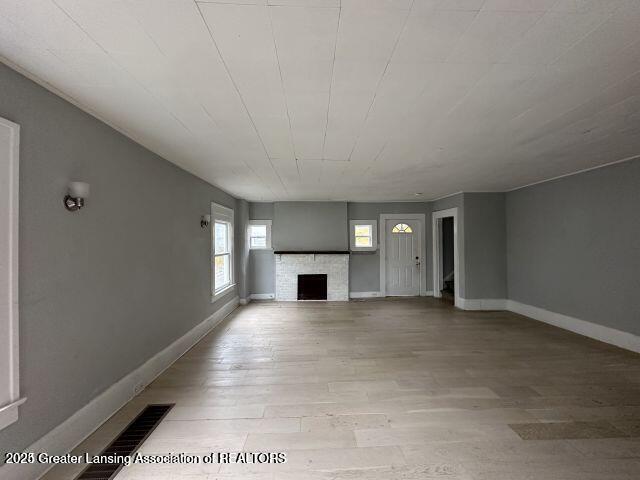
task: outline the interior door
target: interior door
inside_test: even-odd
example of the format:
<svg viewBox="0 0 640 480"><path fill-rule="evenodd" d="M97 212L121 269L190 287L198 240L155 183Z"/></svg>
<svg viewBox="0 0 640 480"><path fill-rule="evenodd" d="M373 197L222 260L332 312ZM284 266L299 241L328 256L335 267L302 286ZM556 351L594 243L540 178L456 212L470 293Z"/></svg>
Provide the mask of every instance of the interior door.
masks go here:
<svg viewBox="0 0 640 480"><path fill-rule="evenodd" d="M421 248L420 244L421 234L419 221L411 220L387 219L385 223L385 242L386 264L385 268L386 286L386 296L418 296L420 291L420 281L421 261L420 256Z"/></svg>

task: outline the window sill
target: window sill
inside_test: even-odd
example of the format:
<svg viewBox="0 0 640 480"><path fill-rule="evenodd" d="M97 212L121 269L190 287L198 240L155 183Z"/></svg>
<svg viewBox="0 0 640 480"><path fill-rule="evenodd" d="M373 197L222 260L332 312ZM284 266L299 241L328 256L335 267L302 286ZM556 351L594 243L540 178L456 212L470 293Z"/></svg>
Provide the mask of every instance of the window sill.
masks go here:
<svg viewBox="0 0 640 480"><path fill-rule="evenodd" d="M229 285L218 291L214 292L213 297L212 295L211 301L212 303L216 301L220 298L224 296L232 290L237 285L234 283Z"/></svg>
<svg viewBox="0 0 640 480"><path fill-rule="evenodd" d="M18 407L26 401L26 396L14 402L4 406L0 407L0 430L1 430L18 420Z"/></svg>

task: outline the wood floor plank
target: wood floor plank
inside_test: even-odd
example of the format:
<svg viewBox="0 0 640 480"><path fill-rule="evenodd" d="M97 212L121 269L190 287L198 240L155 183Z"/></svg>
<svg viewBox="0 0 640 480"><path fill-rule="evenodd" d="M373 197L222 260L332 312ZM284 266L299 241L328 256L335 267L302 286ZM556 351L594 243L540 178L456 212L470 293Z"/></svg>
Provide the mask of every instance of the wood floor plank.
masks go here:
<svg viewBox="0 0 640 480"><path fill-rule="evenodd" d="M409 480L438 479L457 480L580 479L637 480L640 469L640 356L509 312L464 312L432 298L316 303L256 302L238 309L74 451L96 453L148 403L169 402L177 404L143 446L143 452L282 451L288 455L285 464L141 465L123 469L116 480L152 479L263 480ZM64 465L51 470L46 480L71 479L78 467Z"/></svg>

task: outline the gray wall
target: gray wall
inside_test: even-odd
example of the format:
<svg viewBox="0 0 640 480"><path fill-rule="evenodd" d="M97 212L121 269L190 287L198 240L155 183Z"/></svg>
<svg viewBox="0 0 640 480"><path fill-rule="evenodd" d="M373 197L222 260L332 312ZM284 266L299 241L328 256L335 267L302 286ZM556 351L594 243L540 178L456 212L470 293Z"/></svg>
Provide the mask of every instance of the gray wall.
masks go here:
<svg viewBox="0 0 640 480"><path fill-rule="evenodd" d="M274 212L272 236L272 243L274 250L349 250L347 214L347 202L275 202L274 207Z"/></svg>
<svg viewBox="0 0 640 480"><path fill-rule="evenodd" d="M458 218L457 243L460 267L459 275L455 280L458 286L459 293L462 298L467 298L465 287L466 279L465 264L465 212L464 208L465 194L459 193L432 202L431 206L433 212L454 208L458 208ZM429 257L432 258L433 253L429 253ZM433 230L430 226L430 232Z"/></svg>
<svg viewBox="0 0 640 480"><path fill-rule="evenodd" d="M460 269L458 282L460 297L468 299L506 298L506 267L505 250L506 246L505 203L504 193L460 193L433 202L433 212L458 207L458 246Z"/></svg>
<svg viewBox="0 0 640 480"><path fill-rule="evenodd" d="M346 204L347 212L347 220L379 220L380 213L426 213L427 227L427 254L425 276L427 291L431 289L432 280L431 259L431 242L430 217L431 207L429 203L419 202L389 203L302 202L301 202L303 206L315 205L314 214L307 213L303 222L308 224L312 222L318 212L329 211L333 212L340 211ZM379 291L379 251L373 252L359 252L350 254L350 291L355 292ZM250 293L261 294L268 294L275 293L275 262L273 252L269 250L251 250L250 255L250 266L249 277ZM281 213L283 209L277 210L272 203L251 203L249 209L250 219L273 219L273 235L281 238L291 235L296 236L297 223L293 225L287 223L283 228L283 223L276 220L276 213ZM348 250L348 221L341 221L340 241L347 241L346 245L339 250ZM300 241L298 249L310 249L314 248ZM327 229L336 230L335 224L329 222Z"/></svg>
<svg viewBox="0 0 640 480"><path fill-rule="evenodd" d="M20 420L0 432L0 451L20 451L51 430L110 386L198 324L235 295L234 291L213 305L210 301L210 232L199 227L200 216L210 211L211 200L233 208L235 199L154 154L7 67L0 64L0 115L21 125L20 166L20 356L21 392L29 399L20 409ZM67 183L73 178L91 183L91 196L82 212L70 213L61 206Z"/></svg>
<svg viewBox="0 0 640 480"><path fill-rule="evenodd" d="M249 260L249 294L275 294L275 260L273 250L250 250ZM250 203L249 208L249 218L252 220L273 220L274 216L274 203Z"/></svg>
<svg viewBox="0 0 640 480"><path fill-rule="evenodd" d="M348 216L349 220L379 220L380 214L408 213L421 213L426 215L426 233L425 237L427 249L427 256L422 281L426 282L427 290L431 290L432 283L431 252L431 204L423 202L372 203L364 203L354 202L348 204ZM380 291L380 260L379 249L374 252L355 252L350 255L350 291L359 292ZM381 233L381 225L377 225L379 238Z"/></svg>
<svg viewBox="0 0 640 480"><path fill-rule="evenodd" d="M507 193L506 204L508 295L513 300L602 325L633 333L640 334L640 183L640 159L610 166Z"/></svg>
<svg viewBox="0 0 640 480"><path fill-rule="evenodd" d="M235 229L235 237L236 253L235 257L236 261L235 267L237 290L238 294L241 299L247 299L249 295L249 273L250 265L248 243L247 234L248 230L249 210L249 202L243 199L238 199L236 202L235 219L234 217Z"/></svg>
<svg viewBox="0 0 640 480"><path fill-rule="evenodd" d="M464 193L464 209L465 287L465 293L464 298L473 299L505 299L507 294L506 275L506 255L505 193Z"/></svg>

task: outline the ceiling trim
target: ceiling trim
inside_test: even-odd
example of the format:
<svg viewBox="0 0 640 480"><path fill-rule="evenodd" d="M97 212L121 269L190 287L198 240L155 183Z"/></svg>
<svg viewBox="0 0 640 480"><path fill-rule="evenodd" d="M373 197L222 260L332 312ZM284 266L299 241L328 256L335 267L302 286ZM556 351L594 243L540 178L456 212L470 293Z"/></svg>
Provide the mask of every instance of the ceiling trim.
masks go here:
<svg viewBox="0 0 640 480"><path fill-rule="evenodd" d="M576 171L554 177L517 187L511 189L505 190L505 193L516 191L522 189L540 184L549 182L563 178L573 176L578 174L585 173L590 171L599 169L621 163L634 160L640 158L640 153L632 156L626 157L622 159Z"/></svg>

